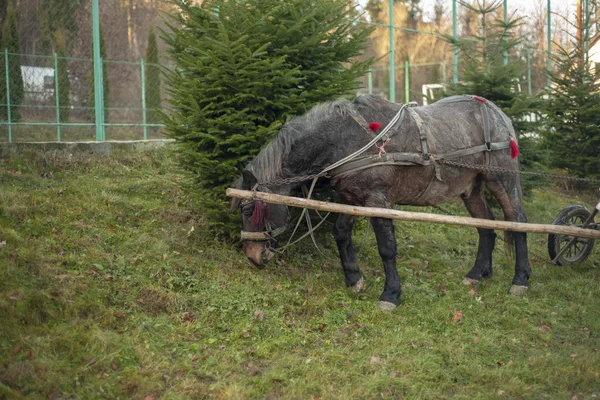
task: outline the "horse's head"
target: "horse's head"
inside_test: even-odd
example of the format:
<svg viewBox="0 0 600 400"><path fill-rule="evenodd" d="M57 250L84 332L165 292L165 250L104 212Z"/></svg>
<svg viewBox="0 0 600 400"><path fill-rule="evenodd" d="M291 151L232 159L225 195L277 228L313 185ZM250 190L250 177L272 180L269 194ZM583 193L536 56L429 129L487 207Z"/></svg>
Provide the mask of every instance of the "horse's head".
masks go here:
<svg viewBox="0 0 600 400"><path fill-rule="evenodd" d="M235 198L232 202L232 212L239 208L242 213L243 225L242 237L244 253L253 264L261 270L274 256L274 251L277 246L277 241L276 237L286 229L287 215L287 206L266 203L260 200L244 200L240 201ZM244 190L254 190L258 191L269 192L268 188L261 185L257 185L257 179L251 171L244 170L241 178L238 182L238 187Z"/></svg>

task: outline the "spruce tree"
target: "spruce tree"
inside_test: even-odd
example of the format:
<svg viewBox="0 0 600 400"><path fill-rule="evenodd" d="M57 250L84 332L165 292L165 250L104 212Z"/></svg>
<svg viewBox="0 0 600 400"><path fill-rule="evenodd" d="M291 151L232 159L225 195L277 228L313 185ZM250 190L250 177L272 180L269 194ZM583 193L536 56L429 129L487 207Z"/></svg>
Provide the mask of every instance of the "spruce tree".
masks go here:
<svg viewBox="0 0 600 400"><path fill-rule="evenodd" d="M503 2L498 0L485 5L478 2L471 5L462 1L459 3L478 19L478 30L473 40L455 39L451 36L446 36L446 40L458 47L459 57L459 79L457 83L449 82L446 86L446 95L472 94L486 98L496 104L511 120L519 140L520 151L522 155L520 159L523 170L532 169L539 170L544 168L541 164L543 158L536 143L526 134L534 131L538 128L528 117L539 113L540 103L537 97L529 95L520 90L519 85L526 69L517 53L521 42L517 28L523 23L520 18L510 18L506 21L497 17ZM543 182L538 178L525 177L522 182L526 193Z"/></svg>
<svg viewBox="0 0 600 400"><path fill-rule="evenodd" d="M318 103L351 93L358 88L358 78L366 73L372 60L358 61L370 31L348 18L348 2L336 0L289 0L251 0L244 2L208 0L197 6L187 2L179 3L180 10L165 36L175 67L168 75L171 111L165 118L167 134L179 142L179 162L192 178L195 196L199 201L204 215L215 231L227 235L239 231L239 216L229 213L225 190L240 174L245 165L277 132L287 119L303 113Z"/></svg>
<svg viewBox="0 0 600 400"><path fill-rule="evenodd" d="M107 110L109 103L109 98L110 90L108 76L108 65L106 61L107 55L106 47L102 24L100 24L100 56L102 60L103 88L103 109L104 121L108 122L107 114ZM88 85L89 89L88 96L88 102L90 109L90 120L94 121L95 115L95 96L94 73L92 68L88 76Z"/></svg>
<svg viewBox="0 0 600 400"><path fill-rule="evenodd" d="M546 124L543 134L543 145L550 155L551 166L567 170L567 174L575 175L581 177L600 178L600 126L599 122L600 108L600 76L597 71L591 70L586 54L583 41L575 39L572 42L573 48L569 51L559 47L558 51L554 58L554 70L551 75L553 84L550 92L550 96L545 108Z"/></svg>
<svg viewBox="0 0 600 400"><path fill-rule="evenodd" d="M16 13L12 4L8 4L5 21L3 21L0 42L0 50L8 50L8 67L10 98L10 108L12 121L18 121L21 117L18 110L24 98L24 84L21 69L21 50ZM6 72L5 62L0 62L0 103L6 105L8 101L6 86ZM0 118L7 121L8 115L8 111L7 106L0 106Z"/></svg>
<svg viewBox="0 0 600 400"><path fill-rule="evenodd" d="M157 39L153 27L151 27L148 38L148 42L146 51L145 80L145 104L147 111L146 121L150 124L156 124L160 122L159 115L161 107L161 81L158 50L157 43Z"/></svg>

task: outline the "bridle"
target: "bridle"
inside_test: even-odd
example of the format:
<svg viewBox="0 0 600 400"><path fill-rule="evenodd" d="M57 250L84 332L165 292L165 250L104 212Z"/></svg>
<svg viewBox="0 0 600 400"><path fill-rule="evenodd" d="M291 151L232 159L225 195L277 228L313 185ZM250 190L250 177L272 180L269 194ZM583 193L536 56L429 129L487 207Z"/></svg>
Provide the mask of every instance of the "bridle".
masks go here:
<svg viewBox="0 0 600 400"><path fill-rule="evenodd" d="M287 223L278 228L273 229L270 218L270 209L269 204L257 199L249 199L240 201L239 208L243 215L251 218L251 222L253 227L257 228L264 223L265 230L259 232L241 231L241 240L262 241L268 242L270 251L277 245L277 237L287 230ZM267 187L260 191L270 192ZM251 190L256 191L258 187L258 184ZM251 207L252 213L247 212Z"/></svg>

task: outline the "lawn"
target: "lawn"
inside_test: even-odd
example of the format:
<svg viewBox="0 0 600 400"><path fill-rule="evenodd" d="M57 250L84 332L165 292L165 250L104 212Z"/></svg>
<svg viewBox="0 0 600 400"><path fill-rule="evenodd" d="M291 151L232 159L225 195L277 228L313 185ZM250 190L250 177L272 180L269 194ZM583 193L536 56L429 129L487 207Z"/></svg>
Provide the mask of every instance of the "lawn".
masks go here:
<svg viewBox="0 0 600 400"><path fill-rule="evenodd" d="M217 398L222 399L391 399L491 399L590 399L600 397L600 249L596 248L586 263L562 268L547 263L546 236L530 234L529 245L533 253L531 288L522 298L508 295L514 267L499 241L494 252L494 277L473 288L460 284L476 255L476 229L418 223L396 223L403 295L400 307L388 314L376 307L384 278L371 227L362 219L354 229L357 250L368 288L360 296L345 287L329 225L318 238L323 255L307 239L260 271L249 264L238 246L216 239L198 211L193 196L182 189L184 179L168 149L139 154L119 154L107 159L80 155L28 154L0 162L0 398L157 399ZM530 222L549 223L564 206L579 203L594 206L593 198L582 198L548 187L534 192L525 205ZM457 202L446 206L451 212L466 215Z"/></svg>

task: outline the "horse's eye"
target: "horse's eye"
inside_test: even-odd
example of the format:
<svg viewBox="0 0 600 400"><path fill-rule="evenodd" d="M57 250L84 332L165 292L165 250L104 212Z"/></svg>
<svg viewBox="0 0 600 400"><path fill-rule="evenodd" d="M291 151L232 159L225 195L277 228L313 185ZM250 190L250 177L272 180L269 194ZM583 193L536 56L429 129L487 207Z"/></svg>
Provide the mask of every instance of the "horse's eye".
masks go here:
<svg viewBox="0 0 600 400"><path fill-rule="evenodd" d="M241 205L241 211L243 215L247 217L251 217L253 213L254 209L254 204L253 202L249 202Z"/></svg>

